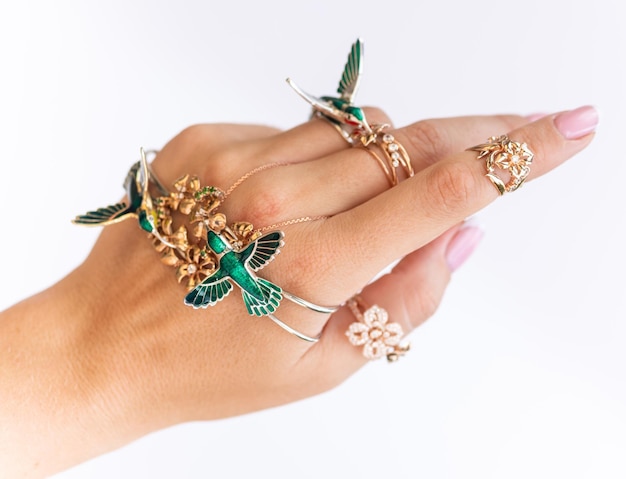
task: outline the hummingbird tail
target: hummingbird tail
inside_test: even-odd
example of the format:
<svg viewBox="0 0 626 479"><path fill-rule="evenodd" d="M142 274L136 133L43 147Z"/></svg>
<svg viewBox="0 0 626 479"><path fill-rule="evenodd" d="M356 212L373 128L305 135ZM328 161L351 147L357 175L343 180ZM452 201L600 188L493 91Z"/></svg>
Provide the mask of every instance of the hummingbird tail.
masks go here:
<svg viewBox="0 0 626 479"><path fill-rule="evenodd" d="M265 316L274 312L278 307L282 299L282 289L278 286L262 278L257 278L258 285L264 296L264 301L259 301L259 300L242 289L243 300L249 314L257 316Z"/></svg>

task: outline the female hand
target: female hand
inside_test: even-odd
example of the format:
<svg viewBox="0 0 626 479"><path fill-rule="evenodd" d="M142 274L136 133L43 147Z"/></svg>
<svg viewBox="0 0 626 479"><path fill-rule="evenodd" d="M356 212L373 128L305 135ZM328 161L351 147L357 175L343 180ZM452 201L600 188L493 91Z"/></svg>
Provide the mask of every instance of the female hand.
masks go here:
<svg viewBox="0 0 626 479"><path fill-rule="evenodd" d="M0 319L1 380L9 386L0 395L0 421L10 426L0 433L0 469L46 475L123 445L147 433L184 421L222 418L271 407L310 396L336 386L367 362L360 349L350 344L345 333L355 317L345 304L332 314L322 314L283 300L275 316L309 337L322 336L316 343L299 340L265 317L249 316L237 288L215 305L199 310L184 304L185 286L177 283L173 269L163 263L134 219L105 227L90 255L81 266L49 289L3 312ZM379 304L407 334L435 312L453 271L473 248L480 234L462 222L497 198L499 193L485 176L485 162L467 148L505 132L514 141L527 143L536 154L528 180L541 176L589 145L598 117L591 107L548 115L533 122L516 115L469 117L422 121L390 131L410 156L416 174L391 189L379 165L364 148L351 148L326 122L315 119L284 133L265 126L199 125L186 129L164 146L153 161L152 170L167 187L184 174L197 174L202 183L226 190L237 183L220 208L229 221L247 221L259 229L284 230L284 244L279 255L257 274L289 292L318 305L342 305L357 292L368 305ZM368 108L367 117L375 123L390 123L383 112ZM396 260L400 260L390 273L370 281ZM60 452L54 445L63 440L65 446Z"/></svg>

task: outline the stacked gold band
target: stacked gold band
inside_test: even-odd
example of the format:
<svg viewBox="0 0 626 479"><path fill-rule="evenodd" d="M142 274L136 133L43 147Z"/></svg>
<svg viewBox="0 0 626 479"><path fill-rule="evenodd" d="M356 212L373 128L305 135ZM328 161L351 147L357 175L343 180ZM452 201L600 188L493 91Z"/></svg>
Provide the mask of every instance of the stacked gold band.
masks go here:
<svg viewBox="0 0 626 479"><path fill-rule="evenodd" d="M415 173L408 153L401 143L400 143L389 133L384 133L384 131L389 125L384 124L380 125L372 125L372 133L360 135L360 143L366 150L377 162L381 167L387 178L391 186L396 186L399 182L398 170L403 171L405 177L412 177ZM382 152L382 158L380 154L379 155L376 151Z"/></svg>

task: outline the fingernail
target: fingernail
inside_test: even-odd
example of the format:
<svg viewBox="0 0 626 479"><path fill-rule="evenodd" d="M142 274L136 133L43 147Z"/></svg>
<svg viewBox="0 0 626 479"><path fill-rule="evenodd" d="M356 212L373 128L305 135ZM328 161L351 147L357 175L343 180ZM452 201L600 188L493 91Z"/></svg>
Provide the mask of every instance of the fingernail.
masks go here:
<svg viewBox="0 0 626 479"><path fill-rule="evenodd" d="M536 113L528 115L525 117L528 122L533 122L546 116L546 113Z"/></svg>
<svg viewBox="0 0 626 479"><path fill-rule="evenodd" d="M450 241L446 251L446 260L451 271L457 270L471 255L481 240L484 234L482 229L474 225L466 225L460 229Z"/></svg>
<svg viewBox="0 0 626 479"><path fill-rule="evenodd" d="M572 110L558 114L554 119L554 123L558 130L566 139L571 140L580 138L594 131L595 131L599 119L597 110L592 106L585 106Z"/></svg>

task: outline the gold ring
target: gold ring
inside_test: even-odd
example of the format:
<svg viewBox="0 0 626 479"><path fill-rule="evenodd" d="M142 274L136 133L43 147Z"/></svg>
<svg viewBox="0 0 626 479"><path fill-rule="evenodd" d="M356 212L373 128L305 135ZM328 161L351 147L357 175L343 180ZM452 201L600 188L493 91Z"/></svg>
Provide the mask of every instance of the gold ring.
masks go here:
<svg viewBox="0 0 626 479"><path fill-rule="evenodd" d="M347 301L347 305L357 320L349 325L346 335L353 346L363 346L362 355L369 360L379 359L385 356L389 362L394 362L409 351L410 343L401 343L404 333L400 323L388 322L388 314L386 310L377 305L366 308L365 304L361 297L357 295Z"/></svg>
<svg viewBox="0 0 626 479"><path fill-rule="evenodd" d="M380 125L372 125L372 132L361 134L360 139L361 146L376 160L383 170L391 186L395 186L399 183L398 168L403 170L406 177L410 177L414 176L414 172L409 155L405 148L389 133L384 133L384 130L390 126L386 124ZM375 150L382 151L383 155L379 155Z"/></svg>
<svg viewBox="0 0 626 479"><path fill-rule="evenodd" d="M514 191L521 186L527 177L530 171L530 166L533 160L534 156L533 152L528 148L527 144L513 141L506 135L502 135L498 137L490 137L487 142L467 149L467 151L475 151L479 153L478 159L486 158L486 175L494 185L501 196L505 193ZM501 178L498 174L505 174L505 179Z"/></svg>

